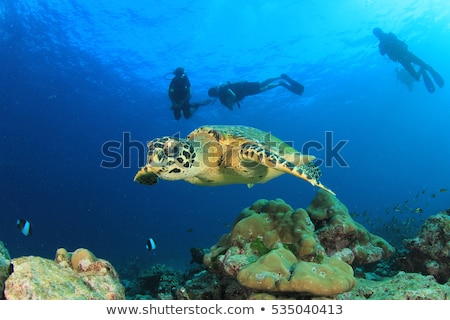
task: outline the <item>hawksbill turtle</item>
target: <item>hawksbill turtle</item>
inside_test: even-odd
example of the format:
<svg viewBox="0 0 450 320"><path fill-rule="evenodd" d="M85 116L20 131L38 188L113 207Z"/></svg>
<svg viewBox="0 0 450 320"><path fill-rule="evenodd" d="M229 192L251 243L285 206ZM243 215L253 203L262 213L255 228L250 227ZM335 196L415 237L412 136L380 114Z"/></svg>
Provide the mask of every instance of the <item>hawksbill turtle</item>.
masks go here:
<svg viewBox="0 0 450 320"><path fill-rule="evenodd" d="M327 191L334 195L332 191L326 187L318 180L321 175L320 170L313 161L316 157L309 155L304 155L285 142L267 132L254 128L245 126L223 125L214 125L210 126L203 126L191 132L186 139L168 136L154 139L148 143L148 153L146 165L139 170L135 176L134 181L146 185L156 184L159 178L166 180L183 180L196 185L213 186L232 184L246 184L250 187L257 183L264 183L286 173L291 174Z"/></svg>

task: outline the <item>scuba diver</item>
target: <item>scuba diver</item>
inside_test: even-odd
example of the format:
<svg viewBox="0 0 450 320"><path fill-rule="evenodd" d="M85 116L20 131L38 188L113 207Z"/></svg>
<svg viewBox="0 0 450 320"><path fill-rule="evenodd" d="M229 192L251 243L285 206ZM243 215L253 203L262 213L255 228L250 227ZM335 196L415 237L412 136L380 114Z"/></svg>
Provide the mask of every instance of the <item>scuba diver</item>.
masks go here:
<svg viewBox="0 0 450 320"><path fill-rule="evenodd" d="M226 84L210 88L207 93L211 97L218 97L221 103L231 110L233 110L233 106L235 102L240 109L240 104L239 102L249 95L254 95L274 88L280 86L282 86L294 93L295 93L301 96L304 90L304 86L290 78L287 74L282 74L280 77L270 78L262 82L252 82L244 81L232 83L228 82ZM271 83L277 80L285 80L286 82L282 81L275 83Z"/></svg>
<svg viewBox="0 0 450 320"><path fill-rule="evenodd" d="M428 91L432 94L435 90L435 87L428 73L429 72L437 85L442 88L444 85L444 80L434 69L419 58L409 50L407 44L403 41L399 40L393 33L385 33L378 27L373 29L373 33L379 40L379 51L381 55L387 55L392 61L399 62L412 77L417 81L419 81L421 76ZM420 68L417 72L413 65L414 64Z"/></svg>
<svg viewBox="0 0 450 320"><path fill-rule="evenodd" d="M181 114L182 112L185 119L189 119L200 106L209 104L213 100L209 99L202 102L190 103L191 93L191 87L189 79L186 72L184 68L178 66L173 73L174 77L171 81L169 86L168 95L172 103L171 109L173 112L175 119L178 120L181 118Z"/></svg>

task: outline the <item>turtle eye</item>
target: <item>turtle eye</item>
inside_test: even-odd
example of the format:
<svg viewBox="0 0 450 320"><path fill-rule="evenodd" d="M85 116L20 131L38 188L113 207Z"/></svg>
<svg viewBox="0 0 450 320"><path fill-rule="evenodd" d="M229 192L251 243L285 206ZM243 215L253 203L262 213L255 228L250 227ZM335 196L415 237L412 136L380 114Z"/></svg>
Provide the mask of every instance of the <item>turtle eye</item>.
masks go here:
<svg viewBox="0 0 450 320"><path fill-rule="evenodd" d="M170 157L174 157L178 156L181 147L182 147L180 142L175 140L169 140L164 146L164 152L166 156Z"/></svg>

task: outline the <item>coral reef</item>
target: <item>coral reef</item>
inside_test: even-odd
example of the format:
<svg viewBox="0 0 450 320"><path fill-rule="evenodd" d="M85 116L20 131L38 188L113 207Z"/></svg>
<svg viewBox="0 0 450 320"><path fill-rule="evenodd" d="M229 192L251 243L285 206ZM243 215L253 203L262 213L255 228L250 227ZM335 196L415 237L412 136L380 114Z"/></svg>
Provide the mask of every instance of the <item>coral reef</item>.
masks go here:
<svg viewBox="0 0 450 320"><path fill-rule="evenodd" d="M172 268L166 266L161 264L156 264L138 274L135 287L138 293L139 291L142 299L176 299L176 289L184 280L183 276Z"/></svg>
<svg viewBox="0 0 450 320"><path fill-rule="evenodd" d="M34 299L43 300L56 300L68 299L72 300L91 299L125 299L125 291L114 268L107 260L97 259L88 260L94 256L85 249L71 253L62 248L57 250L55 260L46 259L41 257L31 256L20 257L12 259L14 270L6 280L4 294L6 299L15 300L15 299L26 300ZM75 253L75 259L78 263L69 263L69 259L73 259Z"/></svg>
<svg viewBox="0 0 450 320"><path fill-rule="evenodd" d="M329 196L324 192L319 191L306 210L310 217L316 227L316 234L321 244L325 249L327 254L331 256L337 256L353 266L376 262L392 255L395 250L388 242L381 238L368 232L366 228L352 219L345 205L340 202L336 197Z"/></svg>
<svg viewBox="0 0 450 320"><path fill-rule="evenodd" d="M350 291L335 295L323 296L307 296L301 293L291 292L260 292L244 287L234 278L205 270L198 271L189 275L185 275L167 266L161 264L156 267L149 268L158 273L172 274L171 286L164 285L165 281L160 278L162 284L157 280L151 283L147 283L147 290L152 291L153 295L144 295L136 292L132 295L127 295L127 299L141 299L216 300L257 300L268 299L272 300L279 299L306 299L363 300L442 300L450 298L450 285L438 284L432 276L424 276L420 274L400 272L391 277L377 277L378 280L359 278L354 288ZM151 274L151 270L144 272Z"/></svg>
<svg viewBox="0 0 450 320"><path fill-rule="evenodd" d="M271 292L294 292L320 296L338 294L352 289L356 283L350 263L356 265L375 262L394 254L394 248L383 239L370 233L361 225L352 220L346 207L334 196L320 189L306 211L300 208L295 210L281 199L269 201L264 199L256 201L253 205L243 210L233 225L231 232L223 236L216 245L212 246L209 253L204 255L204 262L211 270L236 278L239 283L247 288Z"/></svg>
<svg viewBox="0 0 450 320"><path fill-rule="evenodd" d="M358 279L358 283L352 291L340 294L334 297L335 299L352 300L412 300L448 300L450 297L450 286L437 283L435 279L431 276L425 276L415 273L410 273L400 272L391 277L384 278L380 281L376 281L365 279Z"/></svg>
<svg viewBox="0 0 450 320"><path fill-rule="evenodd" d="M405 269L410 272L420 272L426 275L433 275L439 283L445 283L449 281L450 273L450 216L445 213L439 213L428 218L422 226L418 235L412 239L404 239L405 246L409 251L405 258L401 261Z"/></svg>
<svg viewBox="0 0 450 320"><path fill-rule="evenodd" d="M126 290L127 299L140 300L152 300L156 299L167 300L171 300L175 299L180 300L224 300L245 299L250 296L251 290L244 287L238 283L235 279L219 274L207 271L204 266L200 269L192 269L189 273L185 274L170 267L163 264L156 264L140 272L132 278L122 279Z"/></svg>
<svg viewBox="0 0 450 320"><path fill-rule="evenodd" d="M98 258L90 250L81 248L69 253L64 247L57 250L54 260L31 256L11 259L7 250L0 240L0 289L4 284L4 299L126 299L161 299L165 300L210 299L352 299L397 300L450 299L449 266L449 243L450 227L448 213L443 212L427 219L416 238L404 240L406 248L395 251L392 246L383 239L371 233L351 218L346 207L335 197L320 190L306 209L294 209L282 200L258 200L239 214L230 232L223 235L218 242L209 249L191 248L192 261L196 266L186 273L181 272L163 264L156 264L142 271L134 259L121 270L122 280L108 261Z"/></svg>
<svg viewBox="0 0 450 320"><path fill-rule="evenodd" d="M4 245L2 241L0 241L0 299L3 299L4 283L12 271L12 266L10 262L10 256L8 251Z"/></svg>

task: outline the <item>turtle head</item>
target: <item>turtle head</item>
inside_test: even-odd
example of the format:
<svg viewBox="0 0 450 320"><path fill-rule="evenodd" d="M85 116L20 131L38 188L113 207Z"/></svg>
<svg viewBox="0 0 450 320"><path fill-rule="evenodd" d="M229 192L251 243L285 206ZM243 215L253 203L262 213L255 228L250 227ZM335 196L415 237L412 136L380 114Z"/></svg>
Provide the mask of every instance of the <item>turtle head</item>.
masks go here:
<svg viewBox="0 0 450 320"><path fill-rule="evenodd" d="M196 174L195 173L194 166L196 155L195 149L192 141L171 137L164 137L160 138L156 138L148 143L148 152L146 165L139 170L134 179L133 180L142 184L151 185L157 183L158 177L167 180L182 180Z"/></svg>

